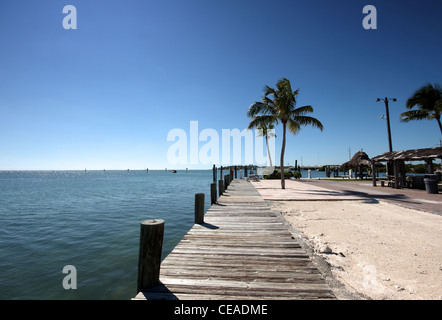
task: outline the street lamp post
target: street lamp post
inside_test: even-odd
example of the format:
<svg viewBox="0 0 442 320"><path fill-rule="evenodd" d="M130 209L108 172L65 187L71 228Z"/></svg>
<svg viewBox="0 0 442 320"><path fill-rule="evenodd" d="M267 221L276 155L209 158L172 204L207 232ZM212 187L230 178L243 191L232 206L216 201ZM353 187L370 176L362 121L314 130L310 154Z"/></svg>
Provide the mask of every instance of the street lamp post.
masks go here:
<svg viewBox="0 0 442 320"><path fill-rule="evenodd" d="M389 151L391 152L393 151L392 144L391 133L390 124L390 120L388 102L390 100L396 103L397 99L395 98L390 98L390 99L386 97L387 98L382 99L378 98L376 101L378 102L382 100L384 101L386 109L386 116L388 133L389 145Z"/></svg>

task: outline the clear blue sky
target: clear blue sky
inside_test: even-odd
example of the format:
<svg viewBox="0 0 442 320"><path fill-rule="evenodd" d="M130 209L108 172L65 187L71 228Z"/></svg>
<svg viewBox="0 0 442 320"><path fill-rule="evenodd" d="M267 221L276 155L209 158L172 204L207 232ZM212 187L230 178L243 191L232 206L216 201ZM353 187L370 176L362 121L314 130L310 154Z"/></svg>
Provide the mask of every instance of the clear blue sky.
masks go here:
<svg viewBox="0 0 442 320"><path fill-rule="evenodd" d="M314 116L324 124L324 131L305 127L298 135L288 135L285 163L293 164L295 159L311 165L346 162L350 147L352 154L362 148L370 157L388 151L386 120L379 118L386 112L383 102L376 103L376 98L393 97L399 101L389 104L394 150L439 146L442 137L435 121L399 123L399 114L404 111L406 99L427 82L442 84L442 26L440 22L442 2L438 0L410 1L389 0L373 1L342 0L338 1L252 0L177 0L157 1L135 0L42 0L38 1L6 0L0 3L0 170L29 169L137 169L174 167L167 163L167 151L173 143L166 140L169 130L180 128L188 132L190 121L199 121L199 131L210 127L220 133L222 129L245 129L249 121L245 112L253 102L260 100L264 85L274 86L281 77L290 78L293 88L300 88L298 106L309 104L315 108ZM64 5L73 5L77 8L78 30L65 30L62 26ZM369 4L377 7L377 30L364 30L362 8ZM276 143L277 165L279 161L282 132L278 127ZM209 168L203 165L183 165L190 168Z"/></svg>

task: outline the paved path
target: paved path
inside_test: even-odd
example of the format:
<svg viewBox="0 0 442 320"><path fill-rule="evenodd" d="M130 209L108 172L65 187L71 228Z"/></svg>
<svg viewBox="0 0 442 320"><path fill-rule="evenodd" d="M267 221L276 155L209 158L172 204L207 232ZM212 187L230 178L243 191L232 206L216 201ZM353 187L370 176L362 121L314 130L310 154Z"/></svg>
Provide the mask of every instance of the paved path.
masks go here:
<svg viewBox="0 0 442 320"><path fill-rule="evenodd" d="M326 200L362 200L365 198L351 192L335 190L314 184L305 183L300 180L286 180L286 188L281 190L281 184L280 180L261 180L257 182L252 182L252 184L265 200L283 201Z"/></svg>
<svg viewBox="0 0 442 320"><path fill-rule="evenodd" d="M363 200L372 202L381 201L388 201L404 207L434 213L442 216L442 192L440 189L439 194L428 194L425 190L409 189L396 189L388 187L380 187L379 181L377 187L373 187L371 180L351 181L339 181L312 179L302 179L298 180L286 180L286 191L280 189L280 180L263 180L253 183L262 196L267 200Z"/></svg>

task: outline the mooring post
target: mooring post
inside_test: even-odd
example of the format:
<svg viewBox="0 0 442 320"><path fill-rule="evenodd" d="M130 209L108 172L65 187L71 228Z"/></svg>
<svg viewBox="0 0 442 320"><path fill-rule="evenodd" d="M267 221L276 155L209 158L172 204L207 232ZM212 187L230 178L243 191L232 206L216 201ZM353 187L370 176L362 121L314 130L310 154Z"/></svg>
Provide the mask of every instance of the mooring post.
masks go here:
<svg viewBox="0 0 442 320"><path fill-rule="evenodd" d="M218 179L219 191L219 196L222 196L223 192L223 181L221 178L219 181Z"/></svg>
<svg viewBox="0 0 442 320"><path fill-rule="evenodd" d="M195 224L200 224L204 223L204 204L205 194L203 193L199 193L195 194Z"/></svg>
<svg viewBox="0 0 442 320"><path fill-rule="evenodd" d="M213 168L213 182L216 183L217 173L216 167L214 163Z"/></svg>
<svg viewBox="0 0 442 320"><path fill-rule="evenodd" d="M234 178L237 179L237 167L235 164L235 174Z"/></svg>
<svg viewBox="0 0 442 320"><path fill-rule="evenodd" d="M160 219L156 219L154 220L145 220L141 222L140 233L139 255L138 268L137 292L154 287L160 283L159 279L161 259L163 241L164 231L164 220Z"/></svg>
<svg viewBox="0 0 442 320"><path fill-rule="evenodd" d="M211 205L215 204L216 202L217 189L216 188L216 183L212 183L211 186Z"/></svg>

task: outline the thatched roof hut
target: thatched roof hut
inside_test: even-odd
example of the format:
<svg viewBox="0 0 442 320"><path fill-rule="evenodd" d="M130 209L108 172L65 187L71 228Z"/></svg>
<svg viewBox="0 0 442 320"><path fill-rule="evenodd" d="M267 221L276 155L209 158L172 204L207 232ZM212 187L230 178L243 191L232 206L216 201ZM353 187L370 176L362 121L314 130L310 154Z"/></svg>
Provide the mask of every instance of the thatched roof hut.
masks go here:
<svg viewBox="0 0 442 320"><path fill-rule="evenodd" d="M374 157L373 160L377 162L385 162L394 160L409 161L424 161L433 160L438 158L442 159L442 147L437 147L433 148L417 149L399 151L387 152L378 156Z"/></svg>
<svg viewBox="0 0 442 320"><path fill-rule="evenodd" d="M357 168L361 166L366 166L371 167L371 160L366 153L362 151L359 151L355 153L351 160L348 161L341 165L343 167Z"/></svg>
<svg viewBox="0 0 442 320"><path fill-rule="evenodd" d="M371 159L377 163L383 162L387 162L387 172L389 177L392 177L391 173L394 173L394 181L397 181L399 183L395 183L395 188L399 188L406 185L406 180L405 161L424 161L427 163L426 168L426 174L433 174L434 172L433 160L438 158L442 159L442 147L437 147L433 148L417 149L388 152L384 153Z"/></svg>

